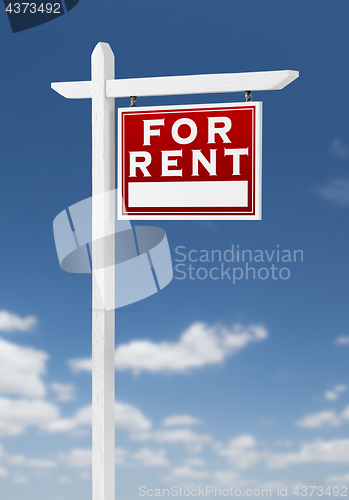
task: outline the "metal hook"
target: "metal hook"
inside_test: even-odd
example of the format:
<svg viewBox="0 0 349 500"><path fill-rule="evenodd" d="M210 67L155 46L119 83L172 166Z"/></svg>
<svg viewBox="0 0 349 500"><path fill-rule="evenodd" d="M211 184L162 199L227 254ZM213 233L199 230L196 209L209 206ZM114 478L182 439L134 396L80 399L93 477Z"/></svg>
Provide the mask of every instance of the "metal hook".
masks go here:
<svg viewBox="0 0 349 500"><path fill-rule="evenodd" d="M245 91L245 94L246 102L251 102L252 100L252 91Z"/></svg>
<svg viewBox="0 0 349 500"><path fill-rule="evenodd" d="M130 99L131 97L131 102L130 107L136 107L136 102L137 96L131 96Z"/></svg>

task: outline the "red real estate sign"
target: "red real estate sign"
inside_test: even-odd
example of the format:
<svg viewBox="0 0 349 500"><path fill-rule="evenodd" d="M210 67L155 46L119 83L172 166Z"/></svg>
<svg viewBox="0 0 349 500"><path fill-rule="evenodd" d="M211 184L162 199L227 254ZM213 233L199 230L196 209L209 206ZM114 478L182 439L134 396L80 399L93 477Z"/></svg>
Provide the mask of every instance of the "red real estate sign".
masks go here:
<svg viewBox="0 0 349 500"><path fill-rule="evenodd" d="M131 108L119 108L118 213L118 219L261 219L261 188L262 102L247 103Z"/></svg>

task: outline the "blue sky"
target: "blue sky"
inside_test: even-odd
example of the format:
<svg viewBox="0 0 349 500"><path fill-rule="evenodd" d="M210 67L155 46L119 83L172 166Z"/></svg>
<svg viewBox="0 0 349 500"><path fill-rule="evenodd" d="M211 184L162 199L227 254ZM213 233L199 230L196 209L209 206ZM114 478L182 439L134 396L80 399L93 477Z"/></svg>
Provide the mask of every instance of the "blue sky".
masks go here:
<svg viewBox="0 0 349 500"><path fill-rule="evenodd" d="M0 490L5 500L47 500L77 500L91 497L90 453L91 445L91 375L87 367L91 352L91 276L65 274L58 265L51 225L58 212L91 195L91 129L89 100L65 100L50 89L50 82L90 79L90 54L99 41L109 42L115 54L117 78L291 69L300 71L300 78L281 91L253 92L253 100L263 101L263 221L151 221L166 230L175 266L176 248L225 251L233 245L252 250L302 249L304 260L287 264L292 274L288 280L180 280L176 270L173 282L160 293L131 306L116 311L117 496L126 500L138 497L138 487L157 488L208 485L239 488L304 485L349 486L349 394L348 357L349 343L347 229L349 201L349 156L348 105L345 95L349 74L346 61L348 4L342 1L233 1L119 2L82 0L68 15L34 29L12 35L5 11L0 15L0 42L2 50L1 121L2 163L0 189L1 270L0 337ZM244 101L244 94L139 98L136 106L231 102ZM135 359L136 340L153 361L145 366ZM129 106L129 99L119 99L116 106Z"/></svg>

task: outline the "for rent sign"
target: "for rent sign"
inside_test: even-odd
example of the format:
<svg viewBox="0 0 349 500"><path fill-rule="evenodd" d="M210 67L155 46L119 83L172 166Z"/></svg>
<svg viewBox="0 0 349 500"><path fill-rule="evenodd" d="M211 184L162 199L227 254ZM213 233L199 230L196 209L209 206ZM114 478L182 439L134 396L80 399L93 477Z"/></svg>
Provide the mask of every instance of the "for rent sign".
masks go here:
<svg viewBox="0 0 349 500"><path fill-rule="evenodd" d="M124 108L119 109L119 157L118 161L119 179L119 196L118 219L261 219L261 194L262 102L243 103L162 107Z"/></svg>

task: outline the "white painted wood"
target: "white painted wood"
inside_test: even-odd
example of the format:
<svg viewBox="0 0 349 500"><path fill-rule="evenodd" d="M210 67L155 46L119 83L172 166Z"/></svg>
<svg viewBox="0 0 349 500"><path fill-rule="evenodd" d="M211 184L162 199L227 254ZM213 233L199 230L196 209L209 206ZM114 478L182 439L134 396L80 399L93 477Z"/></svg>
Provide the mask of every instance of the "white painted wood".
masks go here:
<svg viewBox="0 0 349 500"><path fill-rule="evenodd" d="M101 244L92 247L92 265L93 269L104 268L105 274L100 275L98 287L96 274L92 273L92 429L92 466L93 500L115 500L115 340L115 310L105 312L103 297L108 296L113 300L115 293L115 278L107 274L104 264L106 249ZM92 54L92 81L90 85L92 101L92 238L94 242L102 232L109 235L115 226L115 196L97 196L101 193L115 189L115 100L105 98L105 80L114 78L114 55L109 45L104 43L98 43ZM82 94L86 91L83 84L80 89Z"/></svg>
<svg viewBox="0 0 349 500"><path fill-rule="evenodd" d="M51 83L51 88L61 95L66 98L73 99L84 99L92 97L92 85L90 81L80 81L82 82Z"/></svg>
<svg viewBox="0 0 349 500"><path fill-rule="evenodd" d="M184 76L114 80L114 56L109 44L99 43L94 50L92 57L92 81L70 82L57 82L51 84L52 89L66 98L75 99L83 99L92 98L92 178L93 192L92 227L93 239L98 235L103 225L106 235L115 224L114 200L112 196L98 198L98 194L115 189L115 132L114 121L115 105L114 98L119 97L193 94L271 90L282 89L298 77L300 73L291 70L250 73ZM92 364L93 432L93 500L115 500L115 420L114 416L115 382L114 354L115 348L115 311L105 311L102 297L110 293L112 298L115 293L115 280L106 274L99 290L96 277L92 275L93 296L92 301L93 312L92 319ZM92 262L94 266L103 266L104 254L103 247L92 248ZM179 217L175 216L168 219L197 219L197 216L187 217ZM138 219L158 219L154 216L139 216ZM242 215L234 219L245 219ZM257 146L261 148L260 141ZM260 218L259 213L255 218ZM104 202L99 201L104 198Z"/></svg>
<svg viewBox="0 0 349 500"><path fill-rule="evenodd" d="M167 77L144 78L130 79L109 79L106 83L106 96L112 98L117 98L135 96L150 96L196 94L214 93L235 92L273 90L281 90L293 81L299 76L299 72L291 70L283 70L277 71L223 74L179 76ZM67 98L87 98L91 97L91 91L90 82L62 82L60 83L52 83L51 86L55 91Z"/></svg>
<svg viewBox="0 0 349 500"><path fill-rule="evenodd" d="M195 94L235 92L243 92L247 90L255 91L260 90L274 90L283 88L298 77L298 72L285 70L287 71L277 71L254 73L201 75L151 78L129 79L107 81L106 88L106 97L148 96Z"/></svg>

